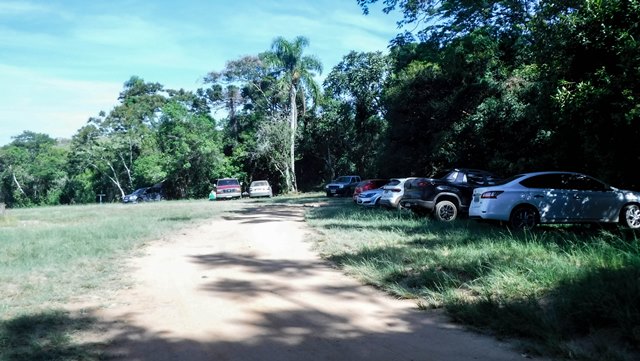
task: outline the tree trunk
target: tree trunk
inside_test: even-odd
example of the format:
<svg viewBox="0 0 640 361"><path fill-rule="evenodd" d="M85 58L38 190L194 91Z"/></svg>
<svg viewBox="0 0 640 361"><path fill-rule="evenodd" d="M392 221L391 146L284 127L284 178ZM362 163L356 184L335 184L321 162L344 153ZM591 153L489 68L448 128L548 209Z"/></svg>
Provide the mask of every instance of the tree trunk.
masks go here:
<svg viewBox="0 0 640 361"><path fill-rule="evenodd" d="M290 171L291 173L290 178L289 191L297 192L297 184L295 172L295 141L297 126L297 117L296 96L297 91L296 87L292 84L290 91L290 126L291 130L290 139Z"/></svg>
<svg viewBox="0 0 640 361"><path fill-rule="evenodd" d="M22 194L26 196L26 194L25 192L18 181L14 171L13 170L11 165L10 164L9 168L12 174L12 177L14 182L18 189Z"/></svg>

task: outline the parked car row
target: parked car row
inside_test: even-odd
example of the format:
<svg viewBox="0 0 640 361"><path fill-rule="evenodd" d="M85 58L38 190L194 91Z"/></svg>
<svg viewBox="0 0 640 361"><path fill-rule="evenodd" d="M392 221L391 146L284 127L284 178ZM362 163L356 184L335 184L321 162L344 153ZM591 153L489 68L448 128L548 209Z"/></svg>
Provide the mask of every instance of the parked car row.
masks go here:
<svg viewBox="0 0 640 361"><path fill-rule="evenodd" d="M251 198L262 197L273 197L273 192L268 180L262 180L252 181L248 189L248 192L242 192L242 183L236 178L222 178L217 180L209 196L209 200L238 199L247 196Z"/></svg>
<svg viewBox="0 0 640 361"><path fill-rule="evenodd" d="M452 221L463 215L472 219L505 223L516 229L530 229L540 224L557 223L595 223L618 224L633 229L640 229L640 192L617 189L593 177L581 173L553 171L525 173L504 179L490 172L474 169L457 168L445 171L428 178L415 177L411 178L391 178L383 185L375 187L382 180L364 180L353 189L363 188L358 194L353 194L354 201L359 205L372 207L377 206L400 209L408 209L417 214L430 215L441 221ZM334 195L327 188L327 196Z"/></svg>

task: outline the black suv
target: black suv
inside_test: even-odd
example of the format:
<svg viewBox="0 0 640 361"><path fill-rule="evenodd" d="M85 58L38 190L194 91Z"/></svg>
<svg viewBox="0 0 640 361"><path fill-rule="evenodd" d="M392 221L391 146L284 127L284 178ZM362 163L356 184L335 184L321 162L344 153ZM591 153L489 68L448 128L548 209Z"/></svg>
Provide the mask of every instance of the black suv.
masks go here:
<svg viewBox="0 0 640 361"><path fill-rule="evenodd" d="M435 218L441 221L451 221L456 219L460 213L467 212L472 198L473 189L483 186L494 185L500 178L489 172L481 170L459 168L445 171L437 174L431 178L415 178L406 182L403 197L400 202L401 206L411 210L417 214L433 214Z"/></svg>
<svg viewBox="0 0 640 361"><path fill-rule="evenodd" d="M123 199L123 203L136 203L148 201L158 201L164 199L161 187L157 186L139 188L130 194L126 195Z"/></svg>

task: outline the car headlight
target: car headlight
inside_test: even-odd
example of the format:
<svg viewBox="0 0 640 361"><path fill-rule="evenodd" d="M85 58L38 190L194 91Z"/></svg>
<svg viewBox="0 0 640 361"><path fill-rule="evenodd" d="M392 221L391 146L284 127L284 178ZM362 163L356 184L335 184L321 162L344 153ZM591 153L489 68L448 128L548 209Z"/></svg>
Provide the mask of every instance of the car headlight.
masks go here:
<svg viewBox="0 0 640 361"><path fill-rule="evenodd" d="M340 188L343 188L345 186L341 184L337 186Z"/></svg>

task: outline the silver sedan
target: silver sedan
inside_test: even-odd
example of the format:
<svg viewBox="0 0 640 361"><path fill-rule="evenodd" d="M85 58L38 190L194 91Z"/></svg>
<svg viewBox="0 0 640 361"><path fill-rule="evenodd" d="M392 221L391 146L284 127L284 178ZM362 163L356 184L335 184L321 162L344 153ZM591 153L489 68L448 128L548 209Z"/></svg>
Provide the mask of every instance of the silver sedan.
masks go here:
<svg viewBox="0 0 640 361"><path fill-rule="evenodd" d="M473 199L469 209L470 218L508 222L511 227L518 229L530 229L541 223L619 223L626 227L634 229L640 228L640 193L611 187L603 182L587 175L571 172L536 172L517 175L492 186L476 188L473 193Z"/></svg>

